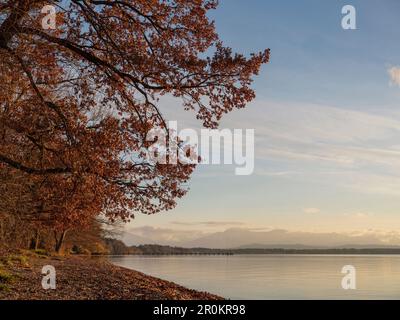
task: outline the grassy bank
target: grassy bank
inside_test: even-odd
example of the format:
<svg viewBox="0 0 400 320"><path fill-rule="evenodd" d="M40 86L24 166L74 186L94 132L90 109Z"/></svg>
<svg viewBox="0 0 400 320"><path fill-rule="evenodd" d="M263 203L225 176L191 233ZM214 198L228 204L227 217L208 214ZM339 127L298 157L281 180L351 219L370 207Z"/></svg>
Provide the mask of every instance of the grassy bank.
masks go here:
<svg viewBox="0 0 400 320"><path fill-rule="evenodd" d="M185 288L174 283L149 276L142 273L113 265L102 258L91 259L87 257L65 257L49 256L39 253L24 252L26 253L3 256L0 260L0 299L47 300L51 299L96 300L114 300L118 299L129 300L174 299L179 300L222 299L214 295ZM44 265L53 265L56 270L56 290L44 290L41 284L43 276L41 272Z"/></svg>

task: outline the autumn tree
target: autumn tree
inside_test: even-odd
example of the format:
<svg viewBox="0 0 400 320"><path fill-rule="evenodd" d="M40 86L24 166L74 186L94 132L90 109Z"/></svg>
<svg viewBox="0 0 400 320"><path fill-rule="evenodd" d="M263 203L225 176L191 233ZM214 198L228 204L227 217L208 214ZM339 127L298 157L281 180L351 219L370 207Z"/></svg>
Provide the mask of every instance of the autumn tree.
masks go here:
<svg viewBox="0 0 400 320"><path fill-rule="evenodd" d="M148 159L146 150L149 146L146 136L150 129L157 127L168 130L157 102L163 95L171 95L182 101L183 109L194 112L205 127L216 128L222 116L236 108L242 108L256 96L251 87L252 77L258 73L261 65L269 61L269 49L247 57L234 53L219 40L214 24L207 16L208 11L216 8L217 0L126 0L122 1L91 0L52 1L26 0L0 0L0 174L13 188L8 189L7 195L10 208L0 208L4 212L13 212L22 195L27 202L20 215L54 229L58 251L68 229L89 225L99 213L111 219L129 220L138 212L149 214L173 208L177 200L187 192L186 183L194 169L194 165L153 163ZM41 8L46 5L53 5L57 10L55 29L43 29Z"/></svg>

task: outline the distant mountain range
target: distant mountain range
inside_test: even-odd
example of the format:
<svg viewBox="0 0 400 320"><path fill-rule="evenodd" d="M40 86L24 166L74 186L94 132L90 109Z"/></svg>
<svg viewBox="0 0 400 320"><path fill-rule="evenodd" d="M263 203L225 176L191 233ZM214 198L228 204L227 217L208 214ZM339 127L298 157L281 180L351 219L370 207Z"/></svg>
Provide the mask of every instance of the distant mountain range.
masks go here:
<svg viewBox="0 0 400 320"><path fill-rule="evenodd" d="M155 244L156 244L156 241L154 241L149 238L133 234L134 233L128 232L124 232L121 238L121 239L125 244L129 246L136 245Z"/></svg>
<svg viewBox="0 0 400 320"><path fill-rule="evenodd" d="M125 232L121 239L127 246L136 246L148 244L155 244L186 248L234 249L269 249L273 248L290 249L304 249L351 248L391 248L395 249L400 247L393 243L400 243L395 235L391 234L391 242L384 241L381 236L374 233L368 233L356 235L352 235L340 233L323 233L301 232L293 232L279 229L267 231L255 231L247 229L237 228L232 228L225 231L208 234L191 240L181 241L172 241L168 239L152 239L142 235L138 235L131 232Z"/></svg>

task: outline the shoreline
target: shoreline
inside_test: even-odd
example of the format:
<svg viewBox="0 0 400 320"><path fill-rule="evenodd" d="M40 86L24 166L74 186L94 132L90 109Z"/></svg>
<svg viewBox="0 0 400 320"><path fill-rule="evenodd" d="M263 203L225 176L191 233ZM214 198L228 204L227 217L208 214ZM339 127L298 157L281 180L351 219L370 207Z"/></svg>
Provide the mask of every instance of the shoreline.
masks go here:
<svg viewBox="0 0 400 320"><path fill-rule="evenodd" d="M99 258L94 259L89 257L43 257L18 258L6 265L3 263L0 269L0 284L7 274L8 280L0 286L0 300L222 300L223 298L213 294L190 289L169 281L150 276L140 272L115 265L105 259ZM45 265L54 266L56 271L56 289L43 290L41 283L43 278L42 269Z"/></svg>

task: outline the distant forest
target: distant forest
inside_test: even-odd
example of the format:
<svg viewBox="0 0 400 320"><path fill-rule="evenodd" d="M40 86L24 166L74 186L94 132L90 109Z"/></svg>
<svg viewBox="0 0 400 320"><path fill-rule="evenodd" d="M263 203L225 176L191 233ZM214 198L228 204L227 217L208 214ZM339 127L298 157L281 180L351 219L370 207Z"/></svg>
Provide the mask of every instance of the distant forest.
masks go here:
<svg viewBox="0 0 400 320"><path fill-rule="evenodd" d="M378 254L400 254L400 248L396 247L390 248L344 248L308 249L295 249L273 248L249 248L227 249L194 248L187 248L158 245L151 244L147 245L127 246L120 240L106 238L104 241L108 249L109 254L114 255L222 255L245 254Z"/></svg>

